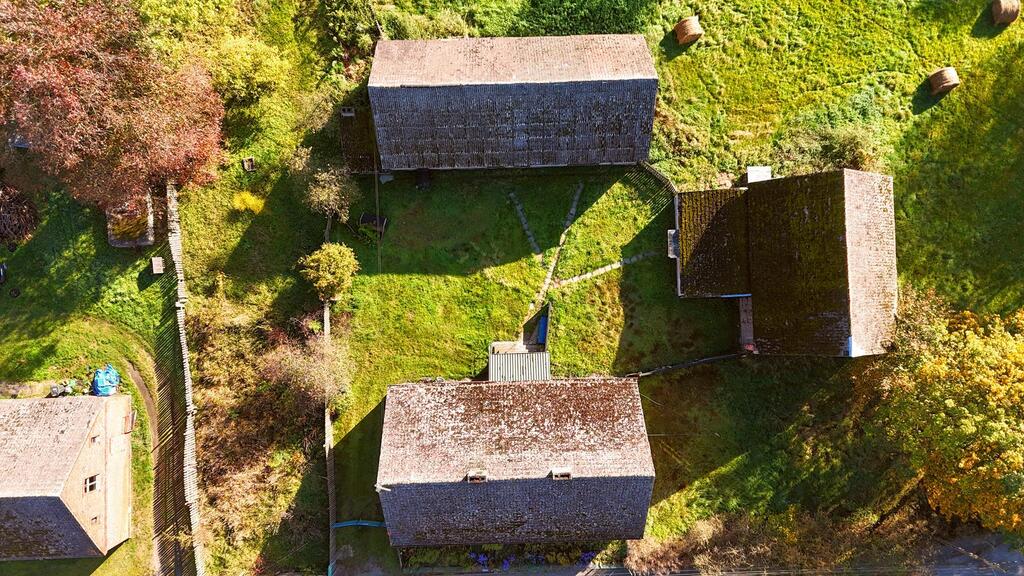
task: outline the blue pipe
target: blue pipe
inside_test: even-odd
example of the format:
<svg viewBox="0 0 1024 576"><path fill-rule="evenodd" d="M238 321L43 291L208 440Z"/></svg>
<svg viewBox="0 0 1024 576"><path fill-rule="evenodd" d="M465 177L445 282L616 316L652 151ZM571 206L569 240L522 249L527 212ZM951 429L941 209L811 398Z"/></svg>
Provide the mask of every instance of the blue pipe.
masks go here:
<svg viewBox="0 0 1024 576"><path fill-rule="evenodd" d="M358 526L369 527L374 527L381 528L385 527L385 523L383 522L363 520L350 520L348 521L338 522L331 525L331 529L337 528Z"/></svg>

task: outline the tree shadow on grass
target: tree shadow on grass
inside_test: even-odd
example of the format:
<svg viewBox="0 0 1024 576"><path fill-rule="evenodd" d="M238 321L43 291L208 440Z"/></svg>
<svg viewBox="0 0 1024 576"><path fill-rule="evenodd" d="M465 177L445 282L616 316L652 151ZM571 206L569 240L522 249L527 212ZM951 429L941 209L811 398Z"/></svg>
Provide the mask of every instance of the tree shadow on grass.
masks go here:
<svg viewBox="0 0 1024 576"><path fill-rule="evenodd" d="M1019 233L1024 214L1018 183L1024 180L1024 103L1024 45L1018 45L979 64L980 72L971 75L971 83L958 89L922 118L906 134L901 145L906 160L895 169L897 229L901 273L921 284L934 287L958 304L979 311L1009 312L1024 306L1024 267L1019 265L1019 257L1024 251L1024 237Z"/></svg>
<svg viewBox="0 0 1024 576"><path fill-rule="evenodd" d="M531 257L534 253L515 209L509 199L509 192L514 193L522 205L534 237L543 252L557 245L577 184L583 182L592 189L611 177L608 169L565 169L433 172L429 189L418 191L414 174L398 173L393 181L379 185L381 215L389 220L380 247L380 270L377 265L378 246L354 233L361 213L375 214L377 208L372 179L364 179L364 198L352 210L350 223L334 227L334 237L353 247L361 264L363 273L469 276L478 272ZM584 211L600 194L583 194L577 213Z"/></svg>
<svg viewBox="0 0 1024 576"><path fill-rule="evenodd" d="M246 215L251 221L223 267L225 273L232 279L236 291L243 293L265 290L274 294L271 306L271 318L280 323L317 301L312 291L298 276L297 262L300 258L316 249L322 243L325 220L309 211L302 202L293 180L287 175L276 171L271 180L270 189L258 214ZM273 172L275 167L267 167Z"/></svg>
<svg viewBox="0 0 1024 576"><path fill-rule="evenodd" d="M269 537L260 551L260 568L267 573L278 573L297 570L321 571L328 561L328 543L327 539L328 511L324 497L327 491L325 464L322 452L318 451L313 454L303 474L299 488L276 530Z"/></svg>
<svg viewBox="0 0 1024 576"><path fill-rule="evenodd" d="M682 299L676 295L676 261L666 257L666 232L675 227L672 190L650 176L638 171L632 176L633 186L655 206L656 216L623 248L623 255L654 253L647 259L622 267L619 296L624 316L623 330L620 336L614 366L616 373L642 372L662 366L738 351L738 310L734 301L718 299Z"/></svg>
<svg viewBox="0 0 1024 576"><path fill-rule="evenodd" d="M8 328L0 330L0 343L9 350L18 349L17 353L5 354L16 364L0 365L0 373L11 378L26 378L46 363L54 350L53 343L44 341L74 315L90 309L101 301L112 284L138 262L140 255L151 254L155 249L123 250L110 247L107 243L105 222L102 216L94 210L81 206L62 193L54 191L50 195L42 211L43 219L30 240L20 246L14 254L5 253L3 258L9 266L7 282L0 286L0 323ZM12 288L21 292L16 299L10 295Z"/></svg>

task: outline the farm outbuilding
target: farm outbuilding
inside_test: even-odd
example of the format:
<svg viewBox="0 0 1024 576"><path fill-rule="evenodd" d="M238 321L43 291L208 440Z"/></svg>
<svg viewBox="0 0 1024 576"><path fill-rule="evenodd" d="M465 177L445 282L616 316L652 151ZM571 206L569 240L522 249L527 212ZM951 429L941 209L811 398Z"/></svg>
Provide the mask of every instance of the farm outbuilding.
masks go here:
<svg viewBox="0 0 1024 576"><path fill-rule="evenodd" d="M758 353L833 356L859 356L883 353L894 327L897 298L897 281L892 177L851 170L838 171L752 182L745 188L679 194L676 198L677 290L683 298L723 297L736 298L747 307L745 332L752 332L753 347Z"/></svg>
<svg viewBox="0 0 1024 576"><path fill-rule="evenodd" d="M104 556L113 548L130 537L132 512L131 435L134 424L130 396L117 395L106 397L84 396L0 401L0 560L31 560Z"/></svg>
<svg viewBox="0 0 1024 576"><path fill-rule="evenodd" d="M387 393L377 486L391 544L400 547L542 542L580 542L642 538L654 480L654 471L636 379L601 378L523 382L423 382L391 386Z"/></svg>
<svg viewBox="0 0 1024 576"><path fill-rule="evenodd" d="M504 38L459 38L436 40L378 41L368 86L382 169L386 170L452 169L620 164L635 164L648 159L658 79L645 39L638 35L591 35L587 36Z"/></svg>
<svg viewBox="0 0 1024 576"><path fill-rule="evenodd" d="M524 324L521 338L513 341L495 341L489 346L488 363L488 381L534 381L551 379L550 356L548 349L548 336L551 314L551 304L546 304Z"/></svg>

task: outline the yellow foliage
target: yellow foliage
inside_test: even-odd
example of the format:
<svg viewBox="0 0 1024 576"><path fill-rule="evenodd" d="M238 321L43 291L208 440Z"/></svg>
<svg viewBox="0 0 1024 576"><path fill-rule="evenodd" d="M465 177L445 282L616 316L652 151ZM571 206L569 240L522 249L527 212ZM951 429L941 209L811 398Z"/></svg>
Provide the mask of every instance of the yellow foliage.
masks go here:
<svg viewBox="0 0 1024 576"><path fill-rule="evenodd" d="M261 213L264 207L265 200L258 197L247 191L243 191L234 194L232 201L233 209L240 211L249 211L255 214Z"/></svg>
<svg viewBox="0 0 1024 576"><path fill-rule="evenodd" d="M922 472L925 489L931 504L944 515L979 520L985 526L1024 534L1024 404L1024 341L1019 314L1005 320L998 317L980 318L972 314L935 314L935 310L904 310L901 314L902 331L889 361L892 366L885 387L890 430L911 457L911 462Z"/></svg>

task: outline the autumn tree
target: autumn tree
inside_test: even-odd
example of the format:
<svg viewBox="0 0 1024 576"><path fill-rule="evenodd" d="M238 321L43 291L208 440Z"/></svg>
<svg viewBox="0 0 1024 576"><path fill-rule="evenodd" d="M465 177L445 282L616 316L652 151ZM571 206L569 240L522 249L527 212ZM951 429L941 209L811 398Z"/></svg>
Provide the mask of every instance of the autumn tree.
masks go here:
<svg viewBox="0 0 1024 576"><path fill-rule="evenodd" d="M899 327L892 352L885 361L883 413L890 433L906 451L913 466L920 472L925 490L932 505L945 515L980 521L986 527L1024 534L1024 311L1007 319L996 317L982 319L970 313L954 314L933 296L908 293L901 307Z"/></svg>
<svg viewBox="0 0 1024 576"><path fill-rule="evenodd" d="M358 185L346 170L339 168L329 168L315 173L310 181L305 198L307 205L312 209L323 214L337 217L340 221L348 220L351 206L361 195L361 191Z"/></svg>
<svg viewBox="0 0 1024 576"><path fill-rule="evenodd" d="M32 157L43 170L64 181L73 197L108 209L138 199L153 186L170 179L182 184L205 181L213 176L208 170L211 159L218 155L223 107L205 70L191 62L174 69L162 63L145 45L143 24L131 0L0 0L0 122L5 140L16 136L28 143Z"/></svg>
<svg viewBox="0 0 1024 576"><path fill-rule="evenodd" d="M311 148L300 146L295 151L289 161L289 168L298 185L305 188L303 202L313 211L345 221L349 218L351 206L362 197L361 189L346 167L336 165L320 157L313 156Z"/></svg>
<svg viewBox="0 0 1024 576"><path fill-rule="evenodd" d="M327 243L314 252L302 258L299 262L302 276L312 284L323 301L336 300L346 295L350 289L355 275L359 269L359 265L352 250L344 244L332 243Z"/></svg>

